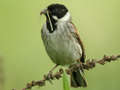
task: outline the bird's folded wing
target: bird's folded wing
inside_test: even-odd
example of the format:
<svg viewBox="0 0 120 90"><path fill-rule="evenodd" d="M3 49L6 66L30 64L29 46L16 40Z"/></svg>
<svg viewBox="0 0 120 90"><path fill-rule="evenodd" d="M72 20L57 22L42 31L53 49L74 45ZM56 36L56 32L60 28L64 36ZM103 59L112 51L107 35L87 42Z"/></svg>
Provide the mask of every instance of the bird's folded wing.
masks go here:
<svg viewBox="0 0 120 90"><path fill-rule="evenodd" d="M80 59L83 63L85 59L85 51L84 46L80 38L79 32L78 31L75 26L71 21L69 24L68 22L68 25L69 29L73 36L79 44L81 46L82 50L82 57Z"/></svg>

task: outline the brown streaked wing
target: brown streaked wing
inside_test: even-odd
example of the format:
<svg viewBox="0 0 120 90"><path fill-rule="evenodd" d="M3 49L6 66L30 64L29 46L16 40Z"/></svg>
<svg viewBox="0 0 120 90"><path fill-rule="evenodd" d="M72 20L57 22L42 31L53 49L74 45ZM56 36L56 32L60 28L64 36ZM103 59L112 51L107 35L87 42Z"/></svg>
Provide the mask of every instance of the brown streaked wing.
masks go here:
<svg viewBox="0 0 120 90"><path fill-rule="evenodd" d="M84 46L80 38L79 32L78 31L74 24L71 22L72 25L74 29L75 38L76 38L82 49L82 58L81 56L80 61L82 61L84 64L85 60L85 56L86 58Z"/></svg>

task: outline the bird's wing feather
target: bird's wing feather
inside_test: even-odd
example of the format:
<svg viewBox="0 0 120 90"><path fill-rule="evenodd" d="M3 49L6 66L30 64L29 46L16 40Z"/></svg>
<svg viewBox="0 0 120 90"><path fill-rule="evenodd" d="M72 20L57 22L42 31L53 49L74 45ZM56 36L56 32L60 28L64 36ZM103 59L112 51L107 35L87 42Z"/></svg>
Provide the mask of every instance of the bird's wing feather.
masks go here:
<svg viewBox="0 0 120 90"><path fill-rule="evenodd" d="M82 58L81 56L80 61L84 62L85 60L85 51L84 46L80 38L79 32L78 31L75 26L71 21L68 26L71 26L69 28L72 34L75 38L81 47L82 49Z"/></svg>

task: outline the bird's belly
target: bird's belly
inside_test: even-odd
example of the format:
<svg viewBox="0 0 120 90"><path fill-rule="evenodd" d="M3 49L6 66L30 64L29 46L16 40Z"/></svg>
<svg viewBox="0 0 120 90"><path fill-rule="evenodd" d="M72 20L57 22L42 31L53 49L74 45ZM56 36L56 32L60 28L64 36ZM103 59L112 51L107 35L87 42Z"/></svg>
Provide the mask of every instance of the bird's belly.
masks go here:
<svg viewBox="0 0 120 90"><path fill-rule="evenodd" d="M69 37L71 36L60 34L56 34L58 35L53 35L51 36L50 34L47 38L46 43L46 50L48 54L54 63L61 65L71 64L75 62L75 60L79 59L81 55L80 56L80 51L78 46L78 42L77 44L72 38Z"/></svg>

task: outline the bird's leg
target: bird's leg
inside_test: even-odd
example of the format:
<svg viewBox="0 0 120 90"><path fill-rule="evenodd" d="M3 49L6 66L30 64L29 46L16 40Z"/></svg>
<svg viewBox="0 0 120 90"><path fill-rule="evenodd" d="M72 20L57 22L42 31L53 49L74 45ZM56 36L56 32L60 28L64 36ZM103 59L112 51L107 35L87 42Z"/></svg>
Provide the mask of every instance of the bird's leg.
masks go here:
<svg viewBox="0 0 120 90"><path fill-rule="evenodd" d="M57 64L48 72L51 73L52 73L54 69L59 65Z"/></svg>
<svg viewBox="0 0 120 90"><path fill-rule="evenodd" d="M52 79L52 74L53 70L59 65L56 64L49 72L47 75L47 77L48 79Z"/></svg>

